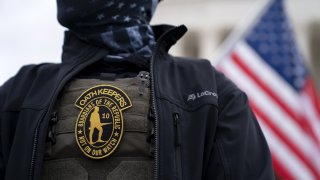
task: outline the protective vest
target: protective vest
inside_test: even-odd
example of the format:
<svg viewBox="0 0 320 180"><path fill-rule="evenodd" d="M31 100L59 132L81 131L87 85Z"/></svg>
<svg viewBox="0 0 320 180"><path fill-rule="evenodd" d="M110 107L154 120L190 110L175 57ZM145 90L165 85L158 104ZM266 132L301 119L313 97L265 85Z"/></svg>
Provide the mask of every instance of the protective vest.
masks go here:
<svg viewBox="0 0 320 180"><path fill-rule="evenodd" d="M149 83L149 73L143 72L136 77L111 80L89 79L74 79L67 84L56 104L57 110L56 123L50 126L49 136L53 137L51 142L47 143L43 171L42 179L59 180L67 179L70 180L80 180L93 179L97 180L142 179L148 180L153 178L153 163L152 144L147 142L149 135L149 130L152 125L151 121L148 119L150 94ZM132 103L130 107L122 111L123 124L123 130L121 139L116 148L112 147L112 137L119 137L120 133L116 136L114 135L119 131L114 127L117 123L117 109L115 105L118 99L120 103L119 108L121 110L121 93L127 96ZM79 131L83 134L86 140L87 147L79 142ZM99 157L104 155L103 150L104 144L106 152L110 148L109 156L101 158ZM77 99L80 105L88 101L86 106L82 109L77 107ZM100 155L92 154L94 151L99 152L99 145L102 152ZM85 118L86 120L82 129L78 127ZM91 152L88 154L88 147L97 147L96 151L91 148ZM107 142L109 137L109 145Z"/></svg>

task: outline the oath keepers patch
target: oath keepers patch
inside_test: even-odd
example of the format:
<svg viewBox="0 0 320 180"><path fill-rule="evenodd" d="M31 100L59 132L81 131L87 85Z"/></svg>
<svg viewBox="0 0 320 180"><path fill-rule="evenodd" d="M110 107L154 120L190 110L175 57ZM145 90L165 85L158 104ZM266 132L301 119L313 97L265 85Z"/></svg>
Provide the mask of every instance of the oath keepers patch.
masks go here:
<svg viewBox="0 0 320 180"><path fill-rule="evenodd" d="M123 134L124 125L122 111L132 106L132 103L127 94L117 87L109 85L98 85L87 90L75 101L75 106L81 109L76 122L75 129L75 136L77 144L83 153L87 156L94 159L100 159L109 156L116 149L120 142Z"/></svg>

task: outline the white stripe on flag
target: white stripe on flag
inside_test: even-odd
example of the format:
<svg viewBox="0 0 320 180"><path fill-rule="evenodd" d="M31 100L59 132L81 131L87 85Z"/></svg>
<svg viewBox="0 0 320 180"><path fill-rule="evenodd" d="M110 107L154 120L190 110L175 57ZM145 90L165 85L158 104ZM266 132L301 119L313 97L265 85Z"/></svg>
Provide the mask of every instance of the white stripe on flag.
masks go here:
<svg viewBox="0 0 320 180"><path fill-rule="evenodd" d="M258 56L254 50L245 43L241 41L235 46L235 52L244 60L241 62L245 63L248 68L254 72L256 76L264 82L273 92L277 94L280 99L295 112L301 112L301 110L299 102L299 96L293 88L283 79L279 77L278 73L262 60L259 55Z"/></svg>
<svg viewBox="0 0 320 180"><path fill-rule="evenodd" d="M318 147L311 140L291 118L287 114L280 110L277 104L274 103L267 95L263 93L263 90L256 86L256 84L249 78L236 66L231 59L225 59L221 65L223 69L227 76L228 76L237 83L240 87L245 92L250 95L250 100L256 104L272 121L290 141L294 143L297 148L302 152L307 159L315 165L317 164L314 159L312 155L316 154L320 154Z"/></svg>
<svg viewBox="0 0 320 180"><path fill-rule="evenodd" d="M301 94L301 103L304 111L305 111L304 115L305 113L306 118L310 123L311 124L314 131L317 136L318 140L319 143L320 141L320 120L319 122L320 117L317 115L315 107L313 105L309 95L304 92L302 93ZM318 166L319 168L319 173L320 171L320 157L318 158L317 158L319 162Z"/></svg>
<svg viewBox="0 0 320 180"><path fill-rule="evenodd" d="M315 130L316 127L320 127L320 122L314 113L314 106L310 105L306 113L304 110L301 106L302 103L300 94L296 91L283 79L277 74L277 72L266 63L264 61L250 46L243 42L238 42L235 47L235 51L238 56L241 57L241 62L245 64L247 68L249 68L259 80L269 88L277 97L279 99L284 102L287 107L290 108L291 114L295 114L296 121L301 121L300 116L305 117L306 122L304 122L306 126L310 127L310 129L315 133L317 144L320 139L320 129L318 128ZM306 117L306 114L310 113L308 117ZM306 118L312 118L309 120Z"/></svg>
<svg viewBox="0 0 320 180"><path fill-rule="evenodd" d="M257 116L257 118L266 138L267 141L271 151L273 152L273 156L276 156L281 162L285 162L285 169L287 169L290 173L291 174L298 179L305 180L314 180L315 178L308 168L304 166L304 165L301 161L296 158L294 154L292 154L291 150L288 148L280 141L279 140L277 136L273 134L273 132L269 129L267 125L265 125L263 121Z"/></svg>

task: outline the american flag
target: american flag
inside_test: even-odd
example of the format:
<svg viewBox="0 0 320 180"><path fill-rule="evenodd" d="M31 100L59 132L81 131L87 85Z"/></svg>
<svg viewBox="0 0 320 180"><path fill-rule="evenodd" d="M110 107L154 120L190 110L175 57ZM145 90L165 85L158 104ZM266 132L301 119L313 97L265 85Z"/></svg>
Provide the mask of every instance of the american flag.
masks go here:
<svg viewBox="0 0 320 180"><path fill-rule="evenodd" d="M237 41L234 42L224 55L219 58L216 67L227 75L231 79L249 96L250 104L255 114L264 133L272 153L274 167L277 175L282 179L314 180L316 179L320 180L320 107L319 98L316 93L313 82L296 45L293 33L286 14L282 0L271 0L264 6L263 10L259 15L244 32Z"/></svg>

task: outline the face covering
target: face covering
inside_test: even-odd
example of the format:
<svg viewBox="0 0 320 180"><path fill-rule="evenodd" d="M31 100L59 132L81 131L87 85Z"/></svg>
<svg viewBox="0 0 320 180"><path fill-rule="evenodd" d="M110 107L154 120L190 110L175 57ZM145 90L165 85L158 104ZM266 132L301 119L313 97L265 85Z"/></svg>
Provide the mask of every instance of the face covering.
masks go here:
<svg viewBox="0 0 320 180"><path fill-rule="evenodd" d="M67 28L79 38L89 43L108 49L111 55L121 57L125 57L131 54L137 54L143 56L150 56L155 42L154 35L150 25L149 24L158 3L158 0L57 0L58 16L58 20L60 24Z"/></svg>

